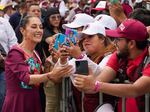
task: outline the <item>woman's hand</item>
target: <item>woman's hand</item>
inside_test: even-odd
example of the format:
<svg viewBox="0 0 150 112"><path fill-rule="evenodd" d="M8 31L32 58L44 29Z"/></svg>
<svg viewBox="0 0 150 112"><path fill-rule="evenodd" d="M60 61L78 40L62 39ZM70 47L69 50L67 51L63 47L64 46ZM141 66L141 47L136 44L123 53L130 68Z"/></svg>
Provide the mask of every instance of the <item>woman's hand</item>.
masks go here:
<svg viewBox="0 0 150 112"><path fill-rule="evenodd" d="M78 90L83 91L86 93L96 93L96 91L94 91L95 87L95 77L91 75L85 76L86 75L81 75L77 74L74 81L75 86Z"/></svg>
<svg viewBox="0 0 150 112"><path fill-rule="evenodd" d="M70 47L66 47L66 51L68 52L70 56L77 59L77 58L81 56L82 52L78 44L78 42L75 46L71 41L70 43Z"/></svg>
<svg viewBox="0 0 150 112"><path fill-rule="evenodd" d="M69 56L69 54L66 50L66 46L65 45L61 45L63 46L59 47L60 55L60 63L63 65L67 63L67 59Z"/></svg>
<svg viewBox="0 0 150 112"><path fill-rule="evenodd" d="M54 82L59 82L62 77L66 75L71 73L73 69L71 65L66 65L68 66L54 66L54 67L50 73L48 73L48 77Z"/></svg>
<svg viewBox="0 0 150 112"><path fill-rule="evenodd" d="M49 43L54 43L57 35L59 34L55 34L51 36L47 38L46 37L46 41L45 39L46 43L51 44Z"/></svg>
<svg viewBox="0 0 150 112"><path fill-rule="evenodd" d="M96 77L93 73L92 75L92 71L90 69L89 73L90 71L90 75L86 76L88 75L85 75L77 74L74 80L74 82L75 86L78 90L83 91L86 93L95 93L97 92L93 89L95 89L95 85Z"/></svg>
<svg viewBox="0 0 150 112"><path fill-rule="evenodd" d="M54 47L54 42L50 42L49 45L49 51L51 54L52 62L56 63L58 60L60 56L60 53L58 49L57 51Z"/></svg>

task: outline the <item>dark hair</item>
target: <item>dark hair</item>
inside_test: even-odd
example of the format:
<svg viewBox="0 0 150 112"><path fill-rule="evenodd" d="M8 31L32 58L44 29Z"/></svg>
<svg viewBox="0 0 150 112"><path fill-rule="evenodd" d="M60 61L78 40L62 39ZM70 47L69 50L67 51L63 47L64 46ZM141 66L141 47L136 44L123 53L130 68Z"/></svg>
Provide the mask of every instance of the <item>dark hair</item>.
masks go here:
<svg viewBox="0 0 150 112"><path fill-rule="evenodd" d="M27 10L29 10L31 6L38 6L39 8L39 4L38 4L35 2L34 2L30 4Z"/></svg>
<svg viewBox="0 0 150 112"><path fill-rule="evenodd" d="M137 19L138 20L144 24L146 26L150 26L150 11L146 9L140 8L138 8L134 10L129 16L129 18Z"/></svg>
<svg viewBox="0 0 150 112"><path fill-rule="evenodd" d="M26 8L26 3L24 2L19 2L17 6L17 9L22 9Z"/></svg>
<svg viewBox="0 0 150 112"><path fill-rule="evenodd" d="M60 13L58 9L59 8L54 8L56 7L52 8L49 8L46 13L46 16L44 20L44 26L50 30L53 30L53 27L49 21L49 17L52 15L56 14L60 14ZM63 30L62 29L61 24L62 24L60 21L59 29Z"/></svg>
<svg viewBox="0 0 150 112"><path fill-rule="evenodd" d="M144 50L148 45L148 40L142 41L136 41L135 39L136 45L136 47L141 50ZM132 41L130 39L126 39L127 42Z"/></svg>
<svg viewBox="0 0 150 112"><path fill-rule="evenodd" d="M146 41L136 41L136 47L139 49L144 50L148 45L148 40L144 40Z"/></svg>
<svg viewBox="0 0 150 112"><path fill-rule="evenodd" d="M109 39L103 35L98 33L99 34L97 34L99 38L103 38L104 40L104 44L106 48L110 43L111 43Z"/></svg>
<svg viewBox="0 0 150 112"><path fill-rule="evenodd" d="M26 16L23 18L22 19L20 23L20 27L25 28L26 26L29 22L30 18L37 17L35 16L31 15L33 16L29 15L27 16Z"/></svg>

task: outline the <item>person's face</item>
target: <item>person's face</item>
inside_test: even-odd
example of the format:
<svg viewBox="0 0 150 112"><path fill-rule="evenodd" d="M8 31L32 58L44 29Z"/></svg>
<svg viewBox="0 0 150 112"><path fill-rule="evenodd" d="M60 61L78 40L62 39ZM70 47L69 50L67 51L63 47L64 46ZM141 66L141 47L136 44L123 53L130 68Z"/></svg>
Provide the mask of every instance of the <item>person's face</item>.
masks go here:
<svg viewBox="0 0 150 112"><path fill-rule="evenodd" d="M49 19L50 24L55 27L59 27L61 19L61 18L60 14L54 14L50 16Z"/></svg>
<svg viewBox="0 0 150 112"><path fill-rule="evenodd" d="M126 39L122 38L116 38L114 41L115 44L117 49L117 54L118 52L119 57L123 57L126 58L129 56L129 52L128 43Z"/></svg>
<svg viewBox="0 0 150 112"><path fill-rule="evenodd" d="M4 12L2 11L0 11L0 17L3 17L4 16Z"/></svg>
<svg viewBox="0 0 150 112"><path fill-rule="evenodd" d="M105 47L104 44L104 39L103 38L99 38L98 35L83 35L82 39L83 37L83 47L86 52L90 55L97 53L96 54L100 51L105 49L103 48Z"/></svg>
<svg viewBox="0 0 150 112"><path fill-rule="evenodd" d="M31 17L33 18L30 18L28 24L27 22L26 26L22 31L23 36L27 42L28 41L35 43L39 43L41 41L43 34L43 27L41 22L39 18L35 17Z"/></svg>
<svg viewBox="0 0 150 112"><path fill-rule="evenodd" d="M10 16L11 16L13 12L13 9L10 5L8 8L7 6L7 10L6 13Z"/></svg>
<svg viewBox="0 0 150 112"><path fill-rule="evenodd" d="M36 5L32 5L29 9L28 11L28 15L33 15L34 16L41 17L41 12L40 7Z"/></svg>

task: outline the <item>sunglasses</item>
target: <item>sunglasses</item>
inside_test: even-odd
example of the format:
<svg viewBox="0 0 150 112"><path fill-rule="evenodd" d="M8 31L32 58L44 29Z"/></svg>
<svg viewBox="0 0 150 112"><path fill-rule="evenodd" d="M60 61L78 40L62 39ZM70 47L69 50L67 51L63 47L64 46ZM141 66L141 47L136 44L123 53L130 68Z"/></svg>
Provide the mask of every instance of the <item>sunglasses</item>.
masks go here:
<svg viewBox="0 0 150 112"><path fill-rule="evenodd" d="M54 20L58 19L59 21L61 18L61 16L59 15L53 15L49 17L51 18L50 19Z"/></svg>

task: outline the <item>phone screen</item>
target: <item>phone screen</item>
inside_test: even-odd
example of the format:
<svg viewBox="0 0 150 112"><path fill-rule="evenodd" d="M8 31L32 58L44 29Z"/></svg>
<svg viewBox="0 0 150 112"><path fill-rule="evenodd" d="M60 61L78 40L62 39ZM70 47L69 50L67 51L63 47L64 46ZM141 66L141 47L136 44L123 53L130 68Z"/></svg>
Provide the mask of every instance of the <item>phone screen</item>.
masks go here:
<svg viewBox="0 0 150 112"><path fill-rule="evenodd" d="M70 29L72 30L68 30L67 33L68 34L63 35L65 34L60 33L57 35L55 40L54 47L57 51L58 49L59 43L61 45L65 45L69 47L70 46L70 42L72 42L75 46L76 44L76 40L77 34L76 30Z"/></svg>
<svg viewBox="0 0 150 112"><path fill-rule="evenodd" d="M60 43L60 45L61 45L67 42L65 42L66 40L66 35L65 35L61 33L59 33L56 37L55 44L54 42L54 47L57 51Z"/></svg>
<svg viewBox="0 0 150 112"><path fill-rule="evenodd" d="M74 73L79 74L88 75L89 73L88 65L88 61L86 60L78 60L80 61L75 61L76 67L76 72Z"/></svg>
<svg viewBox="0 0 150 112"><path fill-rule="evenodd" d="M67 28L65 34L74 45L76 45L76 38L78 37L78 33L77 30L71 29L68 28L68 30Z"/></svg>

